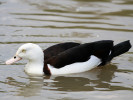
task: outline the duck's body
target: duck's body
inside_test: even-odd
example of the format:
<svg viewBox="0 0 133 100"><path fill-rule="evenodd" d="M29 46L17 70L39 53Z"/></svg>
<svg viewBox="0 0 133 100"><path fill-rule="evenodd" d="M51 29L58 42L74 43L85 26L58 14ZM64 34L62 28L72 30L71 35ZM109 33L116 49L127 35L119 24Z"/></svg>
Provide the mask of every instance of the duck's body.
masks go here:
<svg viewBox="0 0 133 100"><path fill-rule="evenodd" d="M63 43L55 45L43 51L38 45L30 43L25 44L20 47L17 52L14 58L11 59L6 62L6 64L10 64L15 62L23 58L28 60L29 61L25 67L25 72L31 75L40 75L54 75L67 74L84 72L96 67L100 65L104 65L111 60L112 60L112 58L117 56L128 51L131 47L129 41L126 41L114 46L112 40L102 40L104 41L100 41L83 44L75 43L71 42L67 43Z"/></svg>

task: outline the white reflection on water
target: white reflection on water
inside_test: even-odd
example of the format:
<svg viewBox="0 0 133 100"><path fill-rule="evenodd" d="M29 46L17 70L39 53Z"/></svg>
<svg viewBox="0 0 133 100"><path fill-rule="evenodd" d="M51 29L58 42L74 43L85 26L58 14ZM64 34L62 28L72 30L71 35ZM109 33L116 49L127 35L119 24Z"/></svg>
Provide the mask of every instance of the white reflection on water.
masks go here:
<svg viewBox="0 0 133 100"><path fill-rule="evenodd" d="M48 47L57 43L66 42L70 41L84 43L98 40L113 39L115 44L122 41L129 39L133 45L133 9L133 1L131 0L72 0L8 0L0 0L0 59L0 93L1 99L7 99L11 98L16 99L43 99L54 99L63 100L81 99L85 100L92 99L97 100L101 99L112 100L123 100L125 99L132 100L133 96L132 97L133 82L132 78L133 74L133 66L132 68L133 58L132 56L133 52L133 48L129 52L114 59L110 65L105 66L101 68L97 68L91 71L85 73L68 75L62 76L52 76L50 77L46 76L39 78L35 78L27 76L23 71L23 64L25 61L18 63L14 65L8 66L4 64L5 60L13 56L19 46L24 43L31 42L38 44L44 49Z"/></svg>

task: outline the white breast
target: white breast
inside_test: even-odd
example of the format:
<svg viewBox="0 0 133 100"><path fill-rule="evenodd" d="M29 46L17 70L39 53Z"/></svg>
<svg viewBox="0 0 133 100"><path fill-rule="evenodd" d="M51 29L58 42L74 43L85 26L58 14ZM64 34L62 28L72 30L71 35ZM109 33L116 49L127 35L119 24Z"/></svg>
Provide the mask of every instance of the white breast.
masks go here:
<svg viewBox="0 0 133 100"><path fill-rule="evenodd" d="M28 63L25 67L24 70L28 75L33 76L43 76L44 74L43 70L43 66L39 64L32 64Z"/></svg>
<svg viewBox="0 0 133 100"><path fill-rule="evenodd" d="M96 67L101 63L101 59L97 58L96 56L92 55L88 61L84 62L79 62L64 66L65 67L59 68L60 69L55 68L49 64L48 65L49 70L50 69L52 75L57 75L66 74L79 73L87 71L92 69Z"/></svg>

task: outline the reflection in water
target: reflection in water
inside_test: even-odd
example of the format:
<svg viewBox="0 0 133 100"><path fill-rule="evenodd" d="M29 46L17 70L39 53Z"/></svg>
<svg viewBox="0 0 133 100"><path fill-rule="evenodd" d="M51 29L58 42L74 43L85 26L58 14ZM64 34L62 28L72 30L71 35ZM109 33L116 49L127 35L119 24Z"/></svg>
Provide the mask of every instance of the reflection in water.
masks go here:
<svg viewBox="0 0 133 100"><path fill-rule="evenodd" d="M100 90L98 91L107 90L112 90L114 89L110 88L110 83L114 75L115 70L116 72L117 67L113 65L108 65L110 66L107 66L104 68L95 69L91 71L83 73L78 74L70 75L55 77L54 80L54 81L58 81L56 83L51 86L55 87L59 87L58 90L61 91L89 91Z"/></svg>
<svg viewBox="0 0 133 100"><path fill-rule="evenodd" d="M39 95L41 91L40 90L42 89L43 85L43 79L41 78L30 78L29 81L30 79L29 83L24 86L19 88L17 96L18 95L19 96L23 96L27 97L32 96Z"/></svg>
<svg viewBox="0 0 133 100"><path fill-rule="evenodd" d="M24 43L30 42L38 44L44 49L57 43L66 42L78 42L83 43L106 39L112 39L117 43L126 40L131 40L131 45L133 42L133 0L0 0L0 56L0 99L5 96L16 98L17 97L32 97L40 95L37 99L41 97L45 98L40 94L48 94L48 98L55 93L60 93L55 95L61 96L61 94L66 93L66 94L70 93L70 98L72 98L72 93L79 94L80 97L84 91L89 94L82 96L87 100L91 94L92 98L91 99L97 100L101 97L102 93L105 98L105 92L112 95L117 92L118 94L116 98L117 99L111 98L108 100L121 100L118 98L124 94L128 94L128 92L133 90L133 76L133 66L132 68L133 58L132 56L133 52L133 48L127 53L123 55L118 57L111 62L116 65L109 65L99 68L97 68L88 72L77 74L68 75L60 76L52 76L50 77L46 76L42 78L35 78L26 76L20 67L21 63L19 63L14 66L8 66L4 64L5 60L6 60L14 54L19 46ZM98 99L93 99L97 96L94 92L97 92ZM129 97L133 96L129 93ZM122 91L116 91L120 89ZM72 92L66 92L70 90ZM126 95L125 98L129 98ZM90 93L94 93L93 95Z"/></svg>
<svg viewBox="0 0 133 100"><path fill-rule="evenodd" d="M57 91L67 91L71 92L78 91L106 91L104 90L112 91L121 89L124 90L130 90L130 89L123 86L114 86L110 84L112 80L113 77L115 77L114 73L117 71L117 67L114 65L108 65L102 68L97 68L88 72L83 73L75 74L60 76L50 76L40 77L29 77L29 82L25 84L26 83L16 81L16 80L11 77L9 77L7 78L7 82L4 83L6 84L18 87L16 91L17 92L16 95L21 96L27 97L31 96L40 95L40 93L42 89L46 90Z"/></svg>
<svg viewBox="0 0 133 100"><path fill-rule="evenodd" d="M29 83L25 83L16 81L16 80L11 77L9 77L8 76L7 81L8 82L4 83L9 85L18 87L17 91L16 89L17 94L15 95L27 97L32 96L39 95L41 88L42 90L43 84L43 78L42 77L38 77L34 78L33 76L33 78L29 78Z"/></svg>

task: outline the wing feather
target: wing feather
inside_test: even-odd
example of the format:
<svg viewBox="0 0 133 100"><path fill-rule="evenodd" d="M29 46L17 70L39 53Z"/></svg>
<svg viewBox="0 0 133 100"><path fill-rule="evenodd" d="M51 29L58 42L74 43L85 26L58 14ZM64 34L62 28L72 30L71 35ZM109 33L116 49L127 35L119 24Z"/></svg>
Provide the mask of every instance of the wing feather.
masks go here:
<svg viewBox="0 0 133 100"><path fill-rule="evenodd" d="M45 61L45 64L49 64L55 67L56 68L60 68L66 65L67 65L77 62L83 62L89 60L91 55L93 55L101 59L104 64L104 61L109 55L110 50L113 48L113 41L111 40L102 40L104 41L99 41L88 43L82 44L66 50L65 51L60 53L57 55L50 58Z"/></svg>

